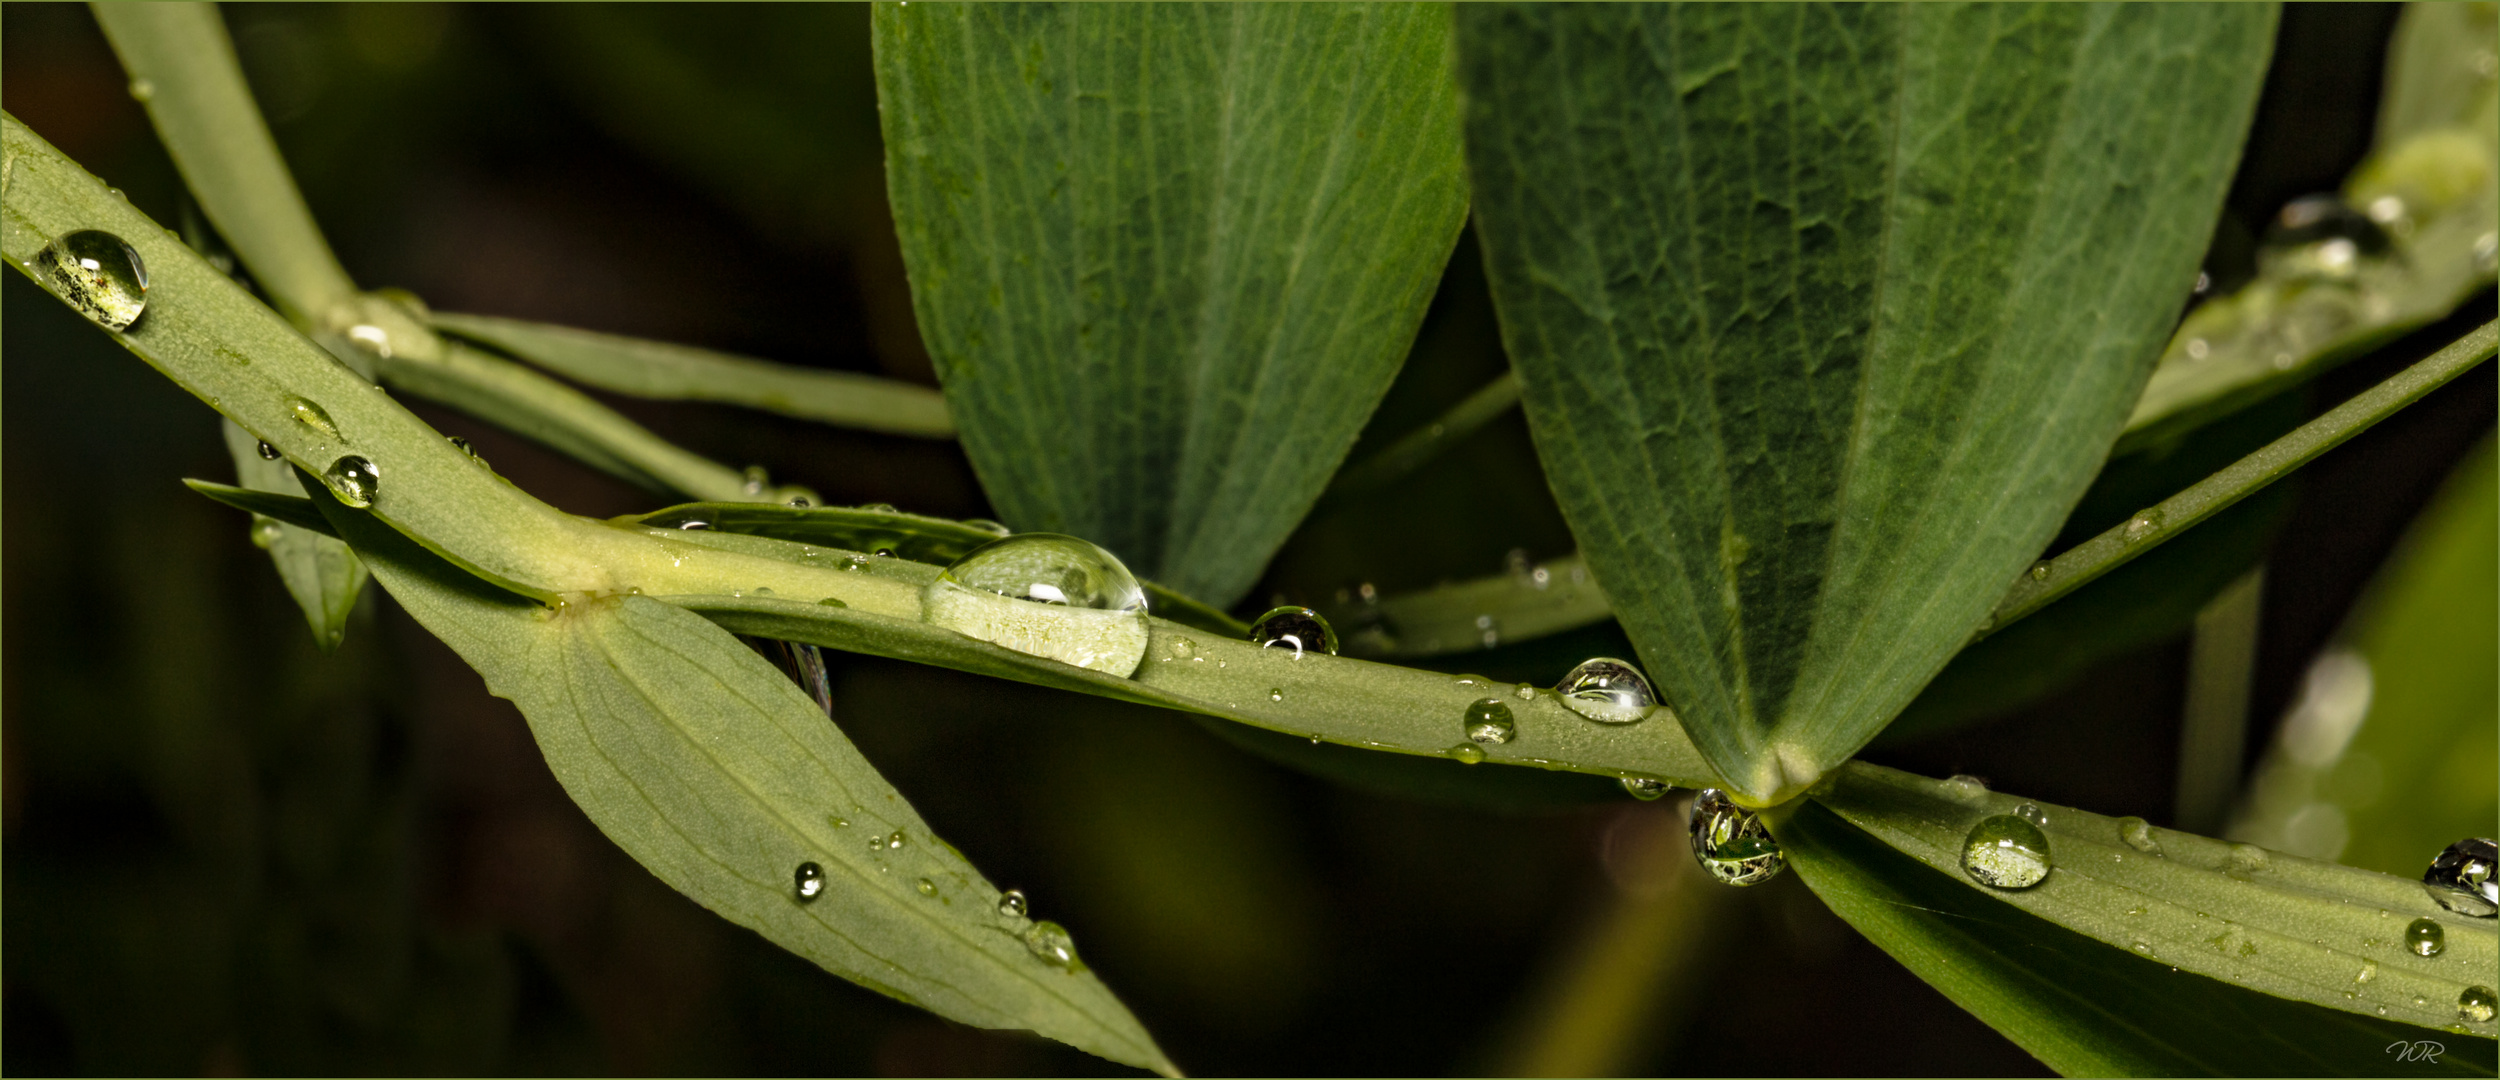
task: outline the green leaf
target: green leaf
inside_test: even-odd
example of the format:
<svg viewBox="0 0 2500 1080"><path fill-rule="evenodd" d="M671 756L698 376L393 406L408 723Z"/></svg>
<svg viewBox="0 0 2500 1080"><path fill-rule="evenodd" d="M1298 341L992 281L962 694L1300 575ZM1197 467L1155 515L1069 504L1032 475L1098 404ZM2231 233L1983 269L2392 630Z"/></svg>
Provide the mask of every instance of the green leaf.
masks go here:
<svg viewBox="0 0 2500 1080"><path fill-rule="evenodd" d="M1472 172L1489 278L1542 459L1584 553L1662 689L1739 796L1766 803L1799 791L1871 738L1955 652L2080 496L2119 431L2189 289L2252 108L2273 31L2273 9L2255 5L1708 6L1462 7L1457 23Z"/></svg>
<svg viewBox="0 0 2500 1080"><path fill-rule="evenodd" d="M520 320L433 312L427 320L435 329L484 343L583 383L636 397L711 401L746 406L834 425L900 434L943 437L955 432L942 396L926 387L855 373L796 367L690 347Z"/></svg>
<svg viewBox="0 0 2500 1080"><path fill-rule="evenodd" d="M1810 800L1779 826L1778 835L1791 864L1818 896L1873 942L1957 1003L2062 1074L2079 1076L2308 1075L2491 1075L2496 1055L2488 1039L2444 1037L2417 1027L2257 992L2102 943L2020 908L1963 883L1956 872L1925 866ZM2435 1063L2399 1063L2390 1047L2426 1038L2445 1044Z"/></svg>
<svg viewBox="0 0 2500 1080"><path fill-rule="evenodd" d="M1103 544L1145 575L1222 606L1239 599L1321 492L1387 388L1414 335L1467 210L1441 5L1079 5L879 5L873 25L892 199L920 325L970 457L993 503L1017 529L1072 533Z"/></svg>
<svg viewBox="0 0 2500 1080"><path fill-rule="evenodd" d="M2487 436L2414 523L2334 644L2312 665L2304 690L2257 769L2233 837L2401 876L2418 876L2442 847L2467 836L2488 836L2500 814L2500 788L2489 765L2500 751L2500 685L2493 658L2500 653L2500 466Z"/></svg>
<svg viewBox="0 0 2500 1080"><path fill-rule="evenodd" d="M480 673L491 692L518 705L557 778L601 830L655 875L704 906L845 978L969 1025L1032 1030L1113 1060L1171 1074L1176 1071L1136 1020L1088 970L1048 964L1025 945L1026 920L998 913L999 893L955 850L943 842L791 681L721 629L682 609L634 595L583 599L552 610L497 589L440 560L381 523L322 497L321 509L366 558L396 600ZM794 875L803 863L816 863L824 874L824 894L805 904L795 896Z"/></svg>
<svg viewBox="0 0 2500 1080"><path fill-rule="evenodd" d="M2434 903L2415 879L2395 877L2145 825L2141 819L2117 819L1992 793L1970 780L1933 781L1859 762L1836 771L1812 799L1966 893L2036 915L2102 945L2248 989L2365 1017L2445 1029L2459 1023L2458 997L2470 987L2489 988L2500 965L2500 936L2492 921L2457 915ZM2017 890L1984 888L1960 869L1966 839L1981 820L2029 805L2054 866L2036 886ZM2408 948L2407 927L2428 919L2442 932L2445 949L2427 957ZM2489 1038L2495 1025L2487 1019L2453 1030ZM2056 979L2059 966L2043 962L2040 969Z"/></svg>
<svg viewBox="0 0 2500 1080"><path fill-rule="evenodd" d="M348 617L356 603L369 573L352 551L332 535L289 522L285 517L255 514L254 541L267 549L287 590L302 609L322 650L334 651L343 638ZM229 420L221 424L224 440L244 489L303 502L293 466L282 458L268 459L258 453L259 440ZM267 530L262 530L262 517L270 517Z"/></svg>

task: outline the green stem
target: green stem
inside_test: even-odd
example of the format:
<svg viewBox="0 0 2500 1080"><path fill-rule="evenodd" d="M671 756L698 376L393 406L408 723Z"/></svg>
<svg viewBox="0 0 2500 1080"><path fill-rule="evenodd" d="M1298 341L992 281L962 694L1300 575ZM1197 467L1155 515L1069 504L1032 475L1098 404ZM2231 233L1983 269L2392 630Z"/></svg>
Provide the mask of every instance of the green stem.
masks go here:
<svg viewBox="0 0 2500 1080"><path fill-rule="evenodd" d="M2218 836L2236 795L2242 771L2250 690L2259 638L2263 573L2262 565L2231 583L2198 613L2194 626L2182 727L2174 821L2184 831Z"/></svg>
<svg viewBox="0 0 2500 1080"><path fill-rule="evenodd" d="M2057 600L2261 489L2424 396L2493 355L2500 338L2500 323L2489 323L2261 449L2123 523L2039 565L2015 583L1980 632L1990 633Z"/></svg>
<svg viewBox="0 0 2500 1080"><path fill-rule="evenodd" d="M250 93L218 9L214 4L92 4L95 16L131 78L132 93L144 104L163 142L202 209L271 298L299 326L322 325L358 291L318 229Z"/></svg>
<svg viewBox="0 0 2500 1080"><path fill-rule="evenodd" d="M1410 473L1518 404L1522 389L1515 374L1507 371L1472 393L1433 422L1403 436L1373 456L1341 472L1325 494L1332 500L1385 488Z"/></svg>

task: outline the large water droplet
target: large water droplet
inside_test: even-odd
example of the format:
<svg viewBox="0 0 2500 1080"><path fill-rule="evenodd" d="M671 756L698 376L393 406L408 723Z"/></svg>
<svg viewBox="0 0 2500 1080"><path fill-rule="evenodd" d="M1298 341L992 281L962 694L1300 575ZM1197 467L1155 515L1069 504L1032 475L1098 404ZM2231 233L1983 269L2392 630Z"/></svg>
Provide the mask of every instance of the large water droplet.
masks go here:
<svg viewBox="0 0 2500 1080"><path fill-rule="evenodd" d="M2332 195L2313 195L2296 199L2284 206L2270 226L2256 254L2260 272L2277 278L2346 281L2357 275L2365 259L2381 257L2390 249L2389 237L2379 223Z"/></svg>
<svg viewBox="0 0 2500 1080"><path fill-rule="evenodd" d="M293 398L290 403L293 416L300 423L327 439L336 440L340 438L339 430L327 411L318 404L302 398Z"/></svg>
<svg viewBox="0 0 2500 1080"><path fill-rule="evenodd" d="M929 623L1021 652L1124 677L1133 673L1144 658L1148 638L1147 599L1139 582L1114 555L1082 539L1057 534L1025 533L990 542L958 559L922 591L922 617Z"/></svg>
<svg viewBox="0 0 2500 1080"><path fill-rule="evenodd" d="M126 330L145 310L148 281L144 265L136 251L116 235L98 230L79 230L54 240L36 254L31 265L39 276L51 283L63 299L85 316L113 331Z"/></svg>
<svg viewBox="0 0 2500 1080"><path fill-rule="evenodd" d="M1657 701L1651 685L1637 668L1622 660L1600 657L1584 661L1569 671L1555 689L1564 705L1585 718L1599 723L1624 724L1636 722L1648 716Z"/></svg>
<svg viewBox="0 0 2500 1080"><path fill-rule="evenodd" d="M1027 897L1021 890L1009 889L1002 893L997 903L996 908L999 915L1008 918L1023 918L1027 915L1029 904Z"/></svg>
<svg viewBox="0 0 2500 1080"><path fill-rule="evenodd" d="M2468 838L2451 845L2435 858L2423 876L2425 889L2434 900L2451 911L2472 917L2492 918L2500 914L2500 880L2493 877L2495 863L2500 861L2500 848L2489 838Z"/></svg>
<svg viewBox="0 0 2500 1080"><path fill-rule="evenodd" d="M2500 997L2495 997L2493 989L2475 984L2461 992L2458 999L2458 1014L2460 1019L2472 1023L2487 1023L2493 1020L2496 1013L2500 1013Z"/></svg>
<svg viewBox="0 0 2500 1080"><path fill-rule="evenodd" d="M2047 839L2038 826L2015 815L1992 815L1977 823L1967 836L1960 863L1967 874L1981 884L2000 889L2026 889L2037 885L2048 876L2053 864Z"/></svg>
<svg viewBox="0 0 2500 1080"><path fill-rule="evenodd" d="M1654 801L1666 795L1671 789L1671 785L1662 780L1646 777L1622 777L1619 782L1624 791L1637 800L1644 801Z"/></svg>
<svg viewBox="0 0 2500 1080"><path fill-rule="evenodd" d="M799 864L794 871L794 890L796 898L800 903L810 903L822 894L826 885L825 875L819 864L811 861Z"/></svg>
<svg viewBox="0 0 2500 1080"><path fill-rule="evenodd" d="M378 490L378 467L362 456L348 455L338 459L322 474L325 485L342 504L356 508L365 508L371 506Z"/></svg>
<svg viewBox="0 0 2500 1080"><path fill-rule="evenodd" d="M1471 742L1496 745L1510 742L1517 731L1512 712L1508 706L1497 699L1487 698L1468 705L1463 717L1466 736Z"/></svg>
<svg viewBox="0 0 2500 1080"><path fill-rule="evenodd" d="M2150 824L2141 817L2127 816L2117 820L2121 840L2130 847L2145 854L2160 855L2162 851L2157 839L2152 836Z"/></svg>
<svg viewBox="0 0 2500 1080"><path fill-rule="evenodd" d="M2406 949L2418 956L2433 957L2445 951L2444 929L2441 924L2431 918L2417 918L2407 925L2405 932Z"/></svg>
<svg viewBox="0 0 2500 1080"><path fill-rule="evenodd" d="M1024 933L1024 942L1034 955L1055 966L1072 967L1076 959L1076 952L1072 937L1064 928L1054 922L1045 920L1033 923Z"/></svg>
<svg viewBox="0 0 2500 1080"><path fill-rule="evenodd" d="M1299 659L1306 650L1315 650L1332 656L1338 654L1339 642L1334 630L1320 614L1307 607L1285 606L1272 609L1258 618L1250 629L1249 640L1263 647L1287 646L1291 648L1294 658Z"/></svg>
<svg viewBox="0 0 2500 1080"><path fill-rule="evenodd" d="M1785 868L1785 855L1756 814L1734 803L1722 790L1704 788L1694 799L1689 823L1690 841L1696 860L1716 879L1728 885L1751 886L1774 878Z"/></svg>

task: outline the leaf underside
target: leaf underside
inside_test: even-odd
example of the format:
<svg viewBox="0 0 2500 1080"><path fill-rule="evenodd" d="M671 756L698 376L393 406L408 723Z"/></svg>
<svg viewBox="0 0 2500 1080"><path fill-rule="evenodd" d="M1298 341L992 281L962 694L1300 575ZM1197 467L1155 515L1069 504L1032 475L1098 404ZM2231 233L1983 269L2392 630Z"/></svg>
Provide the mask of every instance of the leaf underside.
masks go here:
<svg viewBox="0 0 2500 1080"><path fill-rule="evenodd" d="M845 978L969 1025L1030 1030L1113 1060L1170 1074L1173 1068L1138 1022L1089 971L1046 964L1023 944L1024 920L998 914L998 891L926 824L791 681L726 632L688 611L636 595L584 601L556 613L463 573L367 515L346 510L315 492L316 502L403 607L481 673L491 692L518 705L557 778L602 831L673 889ZM823 895L804 905L794 896L794 874L809 861L826 875Z"/></svg>
<svg viewBox="0 0 2500 1080"><path fill-rule="evenodd" d="M335 650L344 637L347 622L368 577L367 569L344 543L324 533L280 520L266 547L286 589L304 613L317 643L325 652ZM291 499L301 490L291 462L261 457L258 439L230 420L222 422L223 437L242 488Z"/></svg>
<svg viewBox="0 0 2500 1080"><path fill-rule="evenodd" d="M1046 5L878 6L873 24L891 195L920 325L972 463L1006 522L1020 530L1071 533L1105 545L1140 573L1224 607L1241 596L1324 488L1400 366L1466 213L1445 9L1438 5Z"/></svg>
<svg viewBox="0 0 2500 1080"><path fill-rule="evenodd" d="M1576 536L1652 674L1712 762L1743 796L1767 802L1796 791L1869 740L1957 650L2081 494L2125 420L2191 285L2250 115L2272 34L2273 9L2256 5L1876 5L1462 7L1457 21L1471 170L1489 277L1540 454Z"/></svg>

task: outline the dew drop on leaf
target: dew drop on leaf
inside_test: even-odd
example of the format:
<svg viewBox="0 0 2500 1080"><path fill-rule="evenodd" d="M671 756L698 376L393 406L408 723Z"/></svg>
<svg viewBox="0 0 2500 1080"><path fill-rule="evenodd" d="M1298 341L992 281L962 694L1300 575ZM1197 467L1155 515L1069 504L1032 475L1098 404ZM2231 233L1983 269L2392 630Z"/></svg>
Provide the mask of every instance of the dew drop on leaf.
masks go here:
<svg viewBox="0 0 2500 1080"><path fill-rule="evenodd" d="M2024 802L2018 806L2014 812L2016 816L2038 827L2044 828L2049 824L2047 815L2036 803Z"/></svg>
<svg viewBox="0 0 2500 1080"><path fill-rule="evenodd" d="M2424 888L2434 900L2450 911L2471 917L2492 918L2500 914L2500 880L2493 877L2494 863L2500 861L2500 848L2489 838L2468 838L2451 845L2436 857L2423 876Z"/></svg>
<svg viewBox="0 0 2500 1080"><path fill-rule="evenodd" d="M2423 957L2436 957L2445 951L2445 938L2444 929L2437 921L2427 918L2417 918L2408 925L2405 932L2406 948L2415 955Z"/></svg>
<svg viewBox="0 0 2500 1080"><path fill-rule="evenodd" d="M1637 668L1624 661L1605 656L1583 661L1568 672L1555 689L1563 704L1582 717L1598 723L1625 724L1637 722L1647 717L1656 704L1656 697L1650 683Z"/></svg>
<svg viewBox="0 0 2500 1080"><path fill-rule="evenodd" d="M362 456L348 455L338 459L324 472L323 479L327 487L342 504L356 508L365 508L371 506L378 490L378 467Z"/></svg>
<svg viewBox="0 0 2500 1080"><path fill-rule="evenodd" d="M1025 533L990 542L956 560L922 591L922 618L931 624L1013 650L1123 677L1132 674L1144 659L1148 637L1147 600L1141 584L1118 559L1098 546L1074 537L1045 533Z"/></svg>
<svg viewBox="0 0 2500 1080"><path fill-rule="evenodd" d="M327 439L335 440L340 438L339 430L329 414L318 404L303 398L291 398L291 410L294 418L300 423Z"/></svg>
<svg viewBox="0 0 2500 1080"><path fill-rule="evenodd" d="M272 547L283 535L283 526L276 520L263 517L257 519L251 528L250 539L255 546L264 550Z"/></svg>
<svg viewBox="0 0 2500 1080"><path fill-rule="evenodd" d="M1461 743L1455 745L1444 753L1463 764L1473 765L1483 762L1487 756L1481 748L1471 743Z"/></svg>
<svg viewBox="0 0 2500 1080"><path fill-rule="evenodd" d="M1654 801L1665 796L1672 787L1664 781L1647 777L1624 777L1619 780L1623 790L1637 800L1644 801Z"/></svg>
<svg viewBox="0 0 2500 1080"><path fill-rule="evenodd" d="M1076 960L1076 952L1072 937L1064 928L1054 922L1045 920L1033 923L1024 934L1024 942L1033 955L1057 967L1072 967Z"/></svg>
<svg viewBox="0 0 2500 1080"><path fill-rule="evenodd" d="M1689 825L1691 847L1698 863L1721 883L1737 886L1753 886L1778 876L1785 868L1785 854L1755 813L1740 806L1719 789L1704 789L1694 798Z"/></svg>
<svg viewBox="0 0 2500 1080"><path fill-rule="evenodd" d="M44 246L35 256L31 265L39 276L53 285L60 296L83 315L112 331L123 331L133 324L145 311L148 282L145 266L135 250L119 237L101 230L80 230L65 235Z"/></svg>
<svg viewBox="0 0 2500 1080"><path fill-rule="evenodd" d="M1516 725L1509 707L1497 699L1484 698L1468 706L1463 717L1466 736L1471 742L1498 745L1510 742L1516 733Z"/></svg>
<svg viewBox="0 0 2500 1080"><path fill-rule="evenodd" d="M2159 842L2152 836L2150 824L2141 817L2129 816L2120 818L2117 823L2121 840L2128 846L2139 852L2151 855L2162 854Z"/></svg>
<svg viewBox="0 0 2500 1080"><path fill-rule="evenodd" d="M1006 918L1017 919L1024 918L1027 914L1029 905L1027 897L1021 890L1009 889L1000 895L996 908L999 915Z"/></svg>
<svg viewBox="0 0 2500 1080"><path fill-rule="evenodd" d="M1967 835L1961 859L1962 868L1975 881L1994 888L2013 890L2034 887L2047 877L2053 865L2047 838L2035 824L2015 815L1992 815L1978 822Z"/></svg>
<svg viewBox="0 0 2500 1080"><path fill-rule="evenodd" d="M281 451L264 440L257 443L257 454L262 460L275 461L281 457Z"/></svg>
<svg viewBox="0 0 2500 1080"><path fill-rule="evenodd" d="M796 899L801 903L811 903L823 893L826 883L825 875L819 864L811 861L800 863L794 871L794 891Z"/></svg>
<svg viewBox="0 0 2500 1080"><path fill-rule="evenodd" d="M2259 273L2282 280L2348 281L2357 276L2365 260L2384 256L2390 248L2389 236L2377 221L2332 195L2310 195L2286 204L2270 225L2257 251Z"/></svg>
<svg viewBox="0 0 2500 1080"><path fill-rule="evenodd" d="M937 886L933 880L925 877L918 880L915 887L918 892L925 897L935 897L937 893Z"/></svg>
<svg viewBox="0 0 2500 1080"><path fill-rule="evenodd" d="M1294 659L1299 659L1307 649L1333 656L1339 653L1339 639L1330 624L1314 610L1297 606L1276 607L1260 616L1250 628L1249 640L1262 647L1290 647Z"/></svg>
<svg viewBox="0 0 2500 1080"><path fill-rule="evenodd" d="M2461 1020L2472 1023L2489 1023L2494 1019L2496 1012L2500 1012L2500 998L2496 998L2493 989L2475 984L2461 992L2458 998L2458 1014Z"/></svg>

